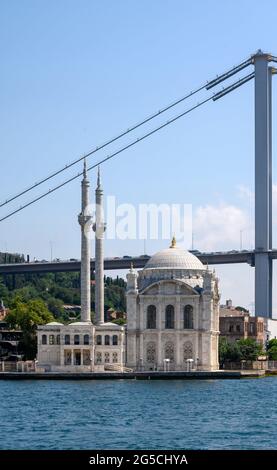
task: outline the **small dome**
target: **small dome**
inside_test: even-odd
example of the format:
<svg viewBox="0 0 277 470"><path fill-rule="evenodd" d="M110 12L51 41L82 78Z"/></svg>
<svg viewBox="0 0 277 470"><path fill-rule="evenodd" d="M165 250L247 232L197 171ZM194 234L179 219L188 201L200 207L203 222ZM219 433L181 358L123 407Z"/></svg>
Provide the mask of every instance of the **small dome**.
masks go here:
<svg viewBox="0 0 277 470"><path fill-rule="evenodd" d="M58 322L50 322L45 325L47 326L63 326L63 324Z"/></svg>
<svg viewBox="0 0 277 470"><path fill-rule="evenodd" d="M79 321L81 322L73 322L68 324L68 326L92 326L92 323L90 322L85 322Z"/></svg>
<svg viewBox="0 0 277 470"><path fill-rule="evenodd" d="M176 246L174 239L173 240L170 248L162 250L153 255L146 264L144 269L172 269L195 270L203 270L206 268L199 259L193 254L181 248Z"/></svg>

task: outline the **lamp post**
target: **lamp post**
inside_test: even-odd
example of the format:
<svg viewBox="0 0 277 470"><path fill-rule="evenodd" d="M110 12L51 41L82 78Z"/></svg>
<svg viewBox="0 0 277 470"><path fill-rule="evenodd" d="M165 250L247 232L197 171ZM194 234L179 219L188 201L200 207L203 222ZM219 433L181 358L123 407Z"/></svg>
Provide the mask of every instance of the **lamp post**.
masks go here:
<svg viewBox="0 0 277 470"><path fill-rule="evenodd" d="M187 372L190 372L192 368L192 363L194 362L193 359L190 358L186 360L187 364Z"/></svg>

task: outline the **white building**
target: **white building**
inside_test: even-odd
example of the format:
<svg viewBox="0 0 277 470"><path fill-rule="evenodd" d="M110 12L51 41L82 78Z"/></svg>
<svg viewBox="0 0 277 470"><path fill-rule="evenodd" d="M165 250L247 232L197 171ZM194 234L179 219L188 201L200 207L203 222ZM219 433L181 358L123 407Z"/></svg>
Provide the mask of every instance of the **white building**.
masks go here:
<svg viewBox="0 0 277 470"><path fill-rule="evenodd" d="M47 371L89 372L111 370L123 370L126 363L128 367L137 370L185 370L195 369L209 371L218 369L219 302L218 281L214 273L205 268L198 258L189 252L177 247L174 237L170 247L155 254L138 274L132 268L127 275L127 337L124 327L110 322L104 322L104 285L103 281L104 253L103 249L105 225L103 221L103 194L99 173L96 191L96 216L94 225L89 210L89 182L87 178L86 166L84 164L84 174L82 182L82 209L78 219L81 229L81 321L64 325L55 321L38 327L38 367ZM92 227L95 232L95 259L96 313L95 324L91 323L90 274L90 234Z"/></svg>
<svg viewBox="0 0 277 470"><path fill-rule="evenodd" d="M95 273L96 295L96 322L92 325L91 318L91 303L90 288L91 284L90 265L90 232L92 228L92 218L89 212L89 182L87 176L86 165L85 163L82 184L82 209L78 219L81 229L81 321L65 325L57 322L53 322L38 327L38 367L45 371L78 372L113 370L122 370L125 360L125 328L116 324L104 321L104 310L103 249L105 225L103 221L103 192L101 186L100 176L99 172L96 191L96 218L93 227L95 234Z"/></svg>
<svg viewBox="0 0 277 470"><path fill-rule="evenodd" d="M127 366L139 370L188 370L189 366L195 369L209 371L218 369L219 302L218 281L215 274L206 269L197 257L187 251L177 247L174 237L170 247L155 254L138 274L132 268L127 276Z"/></svg>
<svg viewBox="0 0 277 470"><path fill-rule="evenodd" d="M276 339L277 337L277 319L275 319L265 318L265 344L272 339Z"/></svg>

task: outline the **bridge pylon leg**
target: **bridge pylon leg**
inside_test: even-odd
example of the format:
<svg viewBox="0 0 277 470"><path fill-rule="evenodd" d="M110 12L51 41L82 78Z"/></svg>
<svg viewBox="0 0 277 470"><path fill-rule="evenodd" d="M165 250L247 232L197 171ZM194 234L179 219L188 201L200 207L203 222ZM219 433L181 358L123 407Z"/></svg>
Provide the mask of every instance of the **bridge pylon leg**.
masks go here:
<svg viewBox="0 0 277 470"><path fill-rule="evenodd" d="M269 252L272 248L272 166L271 143L272 139L271 120L271 81L272 71L268 64L268 55L260 51L254 56L255 70L255 315L272 318L272 262L269 256Z"/></svg>

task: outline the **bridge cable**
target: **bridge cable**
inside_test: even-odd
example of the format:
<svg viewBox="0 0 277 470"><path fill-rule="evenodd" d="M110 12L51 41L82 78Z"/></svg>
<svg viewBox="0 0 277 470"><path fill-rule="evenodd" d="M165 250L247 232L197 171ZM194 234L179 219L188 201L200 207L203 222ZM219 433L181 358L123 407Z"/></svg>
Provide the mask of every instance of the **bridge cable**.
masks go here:
<svg viewBox="0 0 277 470"><path fill-rule="evenodd" d="M198 103L192 107L186 110L162 124L158 127L152 130L140 137L134 140L128 144L111 154L107 156L95 164L87 168L87 171L90 171L100 165L109 160L140 142L184 116L203 105L214 98L214 95L212 95ZM68 184L83 175L83 170L72 177L66 180L60 184L37 197L25 204L16 209L0 219L0 223L1 222L9 218L13 215L19 212L45 197Z"/></svg>
<svg viewBox="0 0 277 470"><path fill-rule="evenodd" d="M212 100L214 101L221 98L224 94L229 93L231 89L235 89L242 85L254 77L254 72L241 79L217 93L199 102L195 105L172 118L138 138L137 138L128 144L122 147L118 150L107 156L95 164L87 168L87 171L90 171L98 166L103 163L109 160L140 142L164 128L208 102ZM72 177L66 180L62 183L51 189L20 207L16 209L0 219L0 223L1 222L9 218L13 215L28 207L38 201L52 193L83 175L83 170Z"/></svg>
<svg viewBox="0 0 277 470"><path fill-rule="evenodd" d="M178 99L151 115L145 118L141 121L127 129L123 131L116 136L106 141L102 144L96 147L87 153L75 160L66 165L60 169L50 174L46 177L11 197L0 203L0 208L4 206L49 180L70 168L86 158L94 154L100 150L111 144L128 134L177 105L196 94L202 90L211 88L215 82L220 81L229 77L251 64L252 62L251 58L240 63L239 65L235 66L228 71L212 80L207 82L184 96Z"/></svg>

